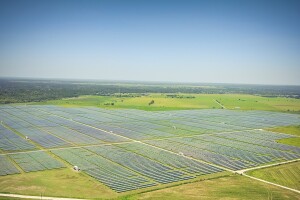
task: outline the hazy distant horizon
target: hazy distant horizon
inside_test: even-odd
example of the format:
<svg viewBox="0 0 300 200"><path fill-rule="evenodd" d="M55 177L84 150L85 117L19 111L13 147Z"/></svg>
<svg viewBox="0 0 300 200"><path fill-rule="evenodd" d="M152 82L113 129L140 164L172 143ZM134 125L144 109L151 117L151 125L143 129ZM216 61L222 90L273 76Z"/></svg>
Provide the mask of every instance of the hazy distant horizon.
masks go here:
<svg viewBox="0 0 300 200"><path fill-rule="evenodd" d="M229 0L225 1L165 0L138 1L134 0L123 1L119 0L110 1L104 0L60 0L45 1L31 0L24 1L12 0L8 1L2 0L0 4L0 77L13 77L55 79L116 80L191 83L259 84L260 85L300 85L300 1L294 0L263 0L243 1Z"/></svg>
<svg viewBox="0 0 300 200"><path fill-rule="evenodd" d="M195 86L199 86L204 85L202 86L208 85L206 86L217 85L238 85L269 86L293 86L300 87L300 83L299 85L291 84L263 84L255 83L257 84L249 83L233 83L227 82L229 83L221 82L192 82L185 81L187 82L179 81L161 81L141 80L125 80L101 79L92 79L72 78L53 78L33 77L20 77L4 76L0 76L0 80L3 79L8 79L13 80L17 79L21 80L25 80L46 81L51 81L78 82L85 82L98 83L96 82L103 83L101 82L112 83L141 83L146 85L148 84L152 84L157 85L161 83L162 84L166 84L166 85L170 84L181 85L179 84L186 85L191 85L195 84Z"/></svg>

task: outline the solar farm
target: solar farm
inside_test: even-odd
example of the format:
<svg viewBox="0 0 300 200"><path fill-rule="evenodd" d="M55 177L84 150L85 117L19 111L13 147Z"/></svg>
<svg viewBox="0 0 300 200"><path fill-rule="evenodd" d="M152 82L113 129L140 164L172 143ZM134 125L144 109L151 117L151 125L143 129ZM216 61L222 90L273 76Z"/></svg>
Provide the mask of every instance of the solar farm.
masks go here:
<svg viewBox="0 0 300 200"><path fill-rule="evenodd" d="M79 167L81 171L116 192L121 193L141 189L146 189L167 184L190 181L202 176L226 171L235 173L247 169L265 165L300 159L300 148L275 142L280 139L296 137L292 135L272 132L263 129L274 127L300 124L300 117L296 114L281 113L264 111L237 111L221 109L188 110L166 111L147 111L128 109L115 110L92 107L80 107L69 108L47 105L2 105L0 109L0 176L64 168Z"/></svg>

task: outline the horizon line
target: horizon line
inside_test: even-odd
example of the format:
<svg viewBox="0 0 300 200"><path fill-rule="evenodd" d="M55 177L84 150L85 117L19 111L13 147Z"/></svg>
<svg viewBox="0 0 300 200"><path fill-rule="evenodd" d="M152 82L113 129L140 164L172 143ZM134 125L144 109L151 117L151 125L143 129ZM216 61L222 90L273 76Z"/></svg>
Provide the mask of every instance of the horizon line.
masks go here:
<svg viewBox="0 0 300 200"><path fill-rule="evenodd" d="M121 79L117 80L111 79L101 79L89 78L91 79L83 78L56 78L50 77L52 78L42 77L31 77L11 76L0 76L0 79L19 79L38 80L47 80L52 81L50 80L67 81L69 82L74 81L78 81L97 82L122 82L141 83L150 83L177 84L192 84L221 85L247 85L266 86L295 86L300 87L300 83L299 85L293 84L282 84L262 83L239 83L211 82L197 82L177 81L167 81L147 80L131 80Z"/></svg>

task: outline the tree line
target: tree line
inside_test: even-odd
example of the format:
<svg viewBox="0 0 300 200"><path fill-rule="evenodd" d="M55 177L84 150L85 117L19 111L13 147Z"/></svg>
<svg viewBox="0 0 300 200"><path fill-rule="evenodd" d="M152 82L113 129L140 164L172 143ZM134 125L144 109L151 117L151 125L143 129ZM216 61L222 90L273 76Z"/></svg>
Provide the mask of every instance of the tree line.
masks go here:
<svg viewBox="0 0 300 200"><path fill-rule="evenodd" d="M113 82L69 81L45 80L13 79L0 79L0 104L30 102L36 102L59 99L65 98L76 97L83 95L93 95L110 96L110 95L126 97L143 95L149 93L163 93L170 94L178 93L201 94L224 94L229 93L250 94L272 97L283 96L285 97L300 98L300 86L277 86L255 85L222 84L202 84L206 87L202 87L201 84L195 84L163 83L160 84L156 83L139 83L133 82L129 83L119 82Z"/></svg>

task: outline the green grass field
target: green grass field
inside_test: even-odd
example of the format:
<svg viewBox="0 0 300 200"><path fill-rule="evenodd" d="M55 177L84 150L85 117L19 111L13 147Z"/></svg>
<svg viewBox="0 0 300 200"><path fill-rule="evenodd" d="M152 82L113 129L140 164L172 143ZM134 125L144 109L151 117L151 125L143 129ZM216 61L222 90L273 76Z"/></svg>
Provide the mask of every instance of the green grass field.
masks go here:
<svg viewBox="0 0 300 200"><path fill-rule="evenodd" d="M297 136L293 138L289 138L278 140L276 141L279 143L295 146L300 147L300 125L296 125L298 126L289 126L279 127L267 129L267 130L275 132L291 134Z"/></svg>
<svg viewBox="0 0 300 200"><path fill-rule="evenodd" d="M284 144L295 146L300 147L300 137L296 137L294 138L290 138L278 140L277 142Z"/></svg>
<svg viewBox="0 0 300 200"><path fill-rule="evenodd" d="M292 188L299 190L300 190L300 162L298 161L299 162L295 162L277 166L266 168L255 170L248 172L247 173L252 176L275 183Z"/></svg>
<svg viewBox="0 0 300 200"><path fill-rule="evenodd" d="M20 200L23 198L19 198L7 197L1 197L0 195L0 200ZM26 198L26 200L31 200L27 198Z"/></svg>
<svg viewBox="0 0 300 200"><path fill-rule="evenodd" d="M298 126L289 126L277 127L269 129L267 129L274 132L285 133L298 136L300 137L300 125L296 125Z"/></svg>
<svg viewBox="0 0 300 200"><path fill-rule="evenodd" d="M124 108L148 110L148 111L157 110L168 110L189 109L222 108L215 100L219 101L224 106L228 109L247 110L264 110L273 111L296 112L300 112L300 99L284 98L269 98L251 95L237 94L178 94L181 98L171 98L164 94L149 94L148 96L134 97L99 96L83 96L72 98L35 103L33 104L47 104L67 106L95 106L103 108ZM150 105L149 104L153 99L154 103ZM191 96L195 98L187 98Z"/></svg>
<svg viewBox="0 0 300 200"><path fill-rule="evenodd" d="M20 174L5 176L0 176L0 193L7 193L29 195L39 196L42 194L45 196L70 197L83 198L91 198L95 197L108 198L117 198L119 195L102 184L94 179L88 176L83 173L77 173L70 169L57 169L53 170L49 170L37 172L24 173Z"/></svg>
<svg viewBox="0 0 300 200"><path fill-rule="evenodd" d="M179 186L141 194L131 199L137 199L150 200L155 199L174 200L197 199L205 200L220 199L242 199L246 200L251 199L261 200L270 199L299 199L299 195L297 193L293 192L274 186L270 185L250 179L246 177L238 175L232 175L234 176L220 178L187 184Z"/></svg>

